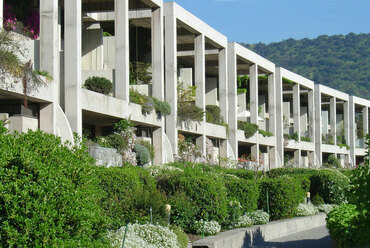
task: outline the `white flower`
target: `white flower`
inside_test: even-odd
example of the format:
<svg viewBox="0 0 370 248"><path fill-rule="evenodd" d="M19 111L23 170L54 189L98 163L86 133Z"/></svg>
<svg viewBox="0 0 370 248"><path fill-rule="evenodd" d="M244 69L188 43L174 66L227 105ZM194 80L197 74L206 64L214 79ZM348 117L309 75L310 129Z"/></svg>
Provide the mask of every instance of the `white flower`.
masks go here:
<svg viewBox="0 0 370 248"><path fill-rule="evenodd" d="M269 217L268 213L265 212L261 210L256 210L256 211L248 213L245 215L252 219L254 225L258 225L265 224L269 222Z"/></svg>
<svg viewBox="0 0 370 248"><path fill-rule="evenodd" d="M319 212L317 207L315 206L311 203L305 204L302 203L298 205L295 212L296 216L309 216L317 214Z"/></svg>
<svg viewBox="0 0 370 248"><path fill-rule="evenodd" d="M203 234L203 231L205 235L215 235L221 231L221 227L217 221L207 221L199 220L201 221L196 221L194 224L194 230L195 230L197 234Z"/></svg>
<svg viewBox="0 0 370 248"><path fill-rule="evenodd" d="M318 206L317 207L320 212L325 212L323 213L327 214L338 205L332 204L322 204Z"/></svg>
<svg viewBox="0 0 370 248"><path fill-rule="evenodd" d="M242 227L249 227L253 225L254 224L252 219L247 215L242 215L244 216L239 217L238 221L235 225L235 227L239 228Z"/></svg>

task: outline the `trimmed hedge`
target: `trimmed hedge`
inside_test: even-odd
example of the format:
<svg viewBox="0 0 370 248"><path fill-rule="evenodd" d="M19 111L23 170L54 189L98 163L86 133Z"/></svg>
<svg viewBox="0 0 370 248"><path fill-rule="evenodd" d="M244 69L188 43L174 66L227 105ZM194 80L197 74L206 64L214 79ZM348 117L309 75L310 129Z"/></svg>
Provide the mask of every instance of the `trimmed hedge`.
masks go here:
<svg viewBox="0 0 370 248"><path fill-rule="evenodd" d="M268 177L277 177L285 175L290 176L296 175L300 174L309 175L315 174L318 170L317 169L299 168L274 168L276 169L272 169L267 172Z"/></svg>
<svg viewBox="0 0 370 248"><path fill-rule="evenodd" d="M295 210L299 203L303 202L305 196L305 192L302 188L302 181L292 178L267 178L261 180L260 187L260 197L258 203L258 208L268 212L267 205L267 191L268 193L268 199L270 215L272 220L284 219L286 218L293 217Z"/></svg>
<svg viewBox="0 0 370 248"><path fill-rule="evenodd" d="M103 94L107 95L113 92L113 83L108 79L103 77L99 77L93 76L94 77L90 77L85 81L84 86L86 89Z"/></svg>
<svg viewBox="0 0 370 248"><path fill-rule="evenodd" d="M255 211L257 208L257 204L259 196L258 187L257 183L255 181L236 178L232 179L230 178L227 180L225 180L225 184L227 192L228 198L231 199L237 200L241 205L241 210L242 208L243 213Z"/></svg>
<svg viewBox="0 0 370 248"><path fill-rule="evenodd" d="M326 169L328 170L321 170L316 173L310 177L311 183L311 187L310 191L312 197L316 195L320 195L324 199L325 203L330 204L340 204L346 201L349 189L349 179L337 170L332 170Z"/></svg>

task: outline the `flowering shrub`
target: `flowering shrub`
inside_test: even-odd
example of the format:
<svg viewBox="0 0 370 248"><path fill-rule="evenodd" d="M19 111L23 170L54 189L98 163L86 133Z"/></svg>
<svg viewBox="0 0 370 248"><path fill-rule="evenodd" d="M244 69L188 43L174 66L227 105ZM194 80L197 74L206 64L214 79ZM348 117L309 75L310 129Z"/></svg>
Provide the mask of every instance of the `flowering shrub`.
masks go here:
<svg viewBox="0 0 370 248"><path fill-rule="evenodd" d="M4 29L8 31L17 29L16 28L17 20L16 16L12 13L11 13L9 5L5 2L4 1L3 10L4 15L3 20L3 25Z"/></svg>
<svg viewBox="0 0 370 248"><path fill-rule="evenodd" d="M247 215L242 215L244 216L239 217L239 219L235 226L236 228L249 227L253 225L254 224L252 219Z"/></svg>
<svg viewBox="0 0 370 248"><path fill-rule="evenodd" d="M338 206L334 204L322 204L318 206L317 205L317 209L321 212L324 212L325 214L329 214L331 211L332 210L336 207Z"/></svg>
<svg viewBox="0 0 370 248"><path fill-rule="evenodd" d="M159 165L154 165L146 167L146 168L150 173L153 176L157 176L163 174L165 174L169 172L176 171L183 172L183 170L179 168L176 167L163 164L157 164Z"/></svg>
<svg viewBox="0 0 370 248"><path fill-rule="evenodd" d="M241 167L245 169L252 170L256 171L263 170L263 165L264 163L261 157L261 152L259 155L259 159L257 159L251 155L248 155L244 154L239 158L238 159L238 163Z"/></svg>
<svg viewBox="0 0 370 248"><path fill-rule="evenodd" d="M205 221L201 220L199 221L195 221L194 225L194 229L197 234L203 234L203 230L204 232L204 234L208 236L209 235L214 235L218 234L221 230L221 228L220 224L216 221Z"/></svg>
<svg viewBox="0 0 370 248"><path fill-rule="evenodd" d="M129 248L169 248L167 247L176 248L180 248L177 238L176 234L171 230L167 227L160 226L160 225L147 224L141 225L136 223L134 224L129 224L126 235L124 248ZM125 233L126 227L124 226L116 232L109 235L112 243L112 247L117 248L122 247L123 240Z"/></svg>
<svg viewBox="0 0 370 248"><path fill-rule="evenodd" d="M189 162L193 162L197 159L201 158L202 156L201 152L200 152L198 147L190 140L185 139L185 137L181 134L179 134L178 137L178 160L183 161Z"/></svg>
<svg viewBox="0 0 370 248"><path fill-rule="evenodd" d="M317 214L319 212L318 208L311 203L306 204L302 203L300 203L296 209L295 211L295 215L298 216L309 216Z"/></svg>
<svg viewBox="0 0 370 248"><path fill-rule="evenodd" d="M262 210L256 210L256 211L245 214L252 220L254 225L256 225L265 224L269 222L269 217L268 213L267 213Z"/></svg>
<svg viewBox="0 0 370 248"><path fill-rule="evenodd" d="M29 35L31 39L35 40L39 37L40 29L40 16L39 11L36 11L32 10L28 12L24 21L24 28L25 32Z"/></svg>

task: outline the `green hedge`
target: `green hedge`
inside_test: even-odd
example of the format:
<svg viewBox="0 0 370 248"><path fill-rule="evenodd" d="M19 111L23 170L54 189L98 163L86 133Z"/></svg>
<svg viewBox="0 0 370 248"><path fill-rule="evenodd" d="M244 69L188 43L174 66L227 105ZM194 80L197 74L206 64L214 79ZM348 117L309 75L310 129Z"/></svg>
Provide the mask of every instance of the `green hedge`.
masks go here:
<svg viewBox="0 0 370 248"><path fill-rule="evenodd" d="M317 169L299 168L274 168L276 169L272 169L267 172L268 177L277 177L285 175L290 176L301 174L310 175L317 173L318 170Z"/></svg>
<svg viewBox="0 0 370 248"><path fill-rule="evenodd" d="M98 203L105 194L98 188L98 182L92 173L94 161L86 154L84 145L71 149L61 143L60 138L39 131L35 132L30 131L25 134L7 134L0 121L0 238L0 247L107 247L106 236L107 222Z"/></svg>
<svg viewBox="0 0 370 248"><path fill-rule="evenodd" d="M238 129L243 130L244 132L245 138L247 139L251 137L256 133L258 129L258 125L256 124L250 123L243 121L238 121Z"/></svg>
<svg viewBox="0 0 370 248"><path fill-rule="evenodd" d="M107 193L106 197L101 201L101 205L106 215L111 219L110 224L110 228L116 230L123 226L128 222L133 223L137 221L140 223L145 223L150 221L150 207L152 207L154 223L164 221L165 217L165 197L157 189L156 182L148 172L138 167L129 166L125 167L114 167L108 168L100 167L96 167L94 175L99 179L101 189Z"/></svg>
<svg viewBox="0 0 370 248"><path fill-rule="evenodd" d="M283 219L293 217L295 209L305 198L305 192L302 188L302 181L292 178L267 178L261 180L260 187L260 195L259 199L258 204L259 209L263 209L264 211L268 212L267 205L267 191L268 193L268 203L270 215L272 220Z"/></svg>
<svg viewBox="0 0 370 248"><path fill-rule="evenodd" d="M326 169L328 170L321 170L316 173L310 177L311 183L311 187L310 191L312 197L317 194L324 198L325 203L340 204L346 201L347 199L349 187L349 179L337 170L332 170Z"/></svg>
<svg viewBox="0 0 370 248"><path fill-rule="evenodd" d="M258 186L256 182L253 180L248 180L237 178L228 178L225 182L227 193L229 199L237 200L241 205L241 208L243 212L244 213L253 211L257 209L257 203L259 196Z"/></svg>
<svg viewBox="0 0 370 248"><path fill-rule="evenodd" d="M99 77L93 76L95 77L90 77L85 81L84 86L86 89L103 94L107 95L113 92L113 83L108 79L103 77Z"/></svg>

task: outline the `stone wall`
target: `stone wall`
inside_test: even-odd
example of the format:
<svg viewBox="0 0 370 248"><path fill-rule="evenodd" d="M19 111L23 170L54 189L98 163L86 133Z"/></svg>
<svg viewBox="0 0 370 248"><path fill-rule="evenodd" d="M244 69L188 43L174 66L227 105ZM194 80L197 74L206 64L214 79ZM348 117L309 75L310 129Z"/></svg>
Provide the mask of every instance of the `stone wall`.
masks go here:
<svg viewBox="0 0 370 248"><path fill-rule="evenodd" d="M97 146L89 146L88 151L89 155L95 159L96 161L96 165L101 166L111 167L118 166L122 166L122 155L118 153L116 149L108 148Z"/></svg>

